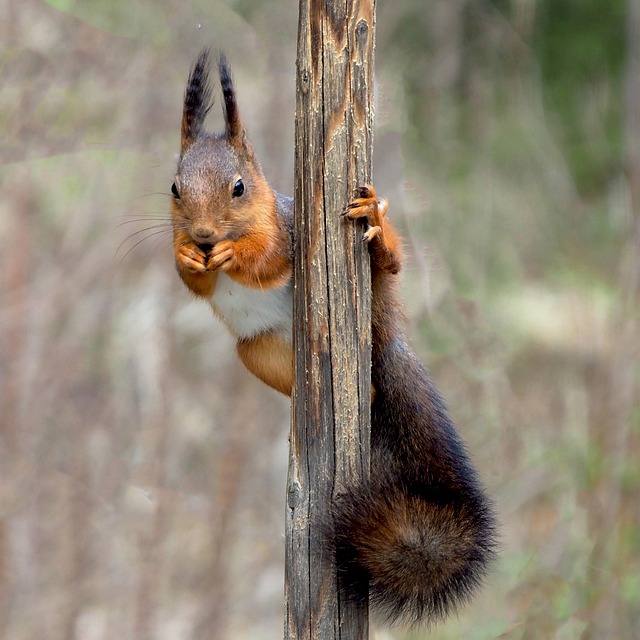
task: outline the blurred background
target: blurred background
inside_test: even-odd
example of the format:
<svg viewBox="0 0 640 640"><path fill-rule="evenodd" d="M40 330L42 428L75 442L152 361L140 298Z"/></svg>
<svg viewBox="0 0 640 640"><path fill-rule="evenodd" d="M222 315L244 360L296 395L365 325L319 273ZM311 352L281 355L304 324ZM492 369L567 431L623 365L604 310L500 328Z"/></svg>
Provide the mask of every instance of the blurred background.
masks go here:
<svg viewBox="0 0 640 640"><path fill-rule="evenodd" d="M226 50L234 69L242 114L274 188L292 192L297 3L271 0L140 0L0 0L0 503L0 637L4 640L189 640L282 638L283 533L289 404L246 374L234 356L232 342L204 304L191 298L174 273L167 204L178 150L182 95L189 67L203 44ZM502 552L486 588L459 616L427 632L378 629L377 639L632 639L640 630L640 300L640 2L636 0L397 0L377 3L375 182L406 240L408 258L402 279L413 344L436 378L500 512ZM216 105L209 126L220 128L221 116Z"/></svg>

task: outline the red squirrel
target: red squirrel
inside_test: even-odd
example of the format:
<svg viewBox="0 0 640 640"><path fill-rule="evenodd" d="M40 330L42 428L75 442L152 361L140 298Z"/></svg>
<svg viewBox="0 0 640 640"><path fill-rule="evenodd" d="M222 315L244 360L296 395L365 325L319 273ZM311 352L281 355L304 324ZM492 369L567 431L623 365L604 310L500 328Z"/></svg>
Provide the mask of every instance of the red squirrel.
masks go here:
<svg viewBox="0 0 640 640"><path fill-rule="evenodd" d="M372 340L371 471L368 483L353 487L335 503L331 536L341 572L360 594L368 582L371 605L392 622L419 623L441 619L467 600L480 584L495 553L495 520L492 508L440 396L428 374L409 347L403 331L403 316L397 293L397 274L401 265L400 241L387 217L388 202L377 197L374 187L364 184L342 214L348 220L366 217L369 226L363 237L370 249L372 277ZM237 340L237 354L248 370L275 390L291 395L293 382L292 319L293 199L273 191L265 178L239 115L231 72L223 54L218 61L226 129L217 135L204 130L204 121L213 104L209 51L204 49L191 70L186 87L181 128L181 152L172 192L173 243L177 270L185 285L198 297L206 299Z"/></svg>

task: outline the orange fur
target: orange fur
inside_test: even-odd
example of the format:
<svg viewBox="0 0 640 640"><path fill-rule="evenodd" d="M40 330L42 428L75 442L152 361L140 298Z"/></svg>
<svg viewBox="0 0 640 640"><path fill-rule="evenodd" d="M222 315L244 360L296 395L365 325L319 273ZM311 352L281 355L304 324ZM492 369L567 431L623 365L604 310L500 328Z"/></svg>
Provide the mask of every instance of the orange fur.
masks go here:
<svg viewBox="0 0 640 640"><path fill-rule="evenodd" d="M252 191L245 195L241 207L230 197L215 203L198 191L192 192L185 187L179 200L173 199L171 208L174 227L174 252L179 274L186 285L198 296L207 297L212 294L215 283L215 272L219 269L224 271L233 279L245 286L263 289L282 285L291 278L292 268L290 257L285 248L289 242L286 230L281 228L277 221L275 197L264 177L250 163L246 167L246 179L251 181ZM214 169L203 178L211 185L222 182ZM198 243L198 238L205 238L205 242Z"/></svg>
<svg viewBox="0 0 640 640"><path fill-rule="evenodd" d="M246 286L264 289L282 285L288 281L292 273L292 266L290 258L287 253L282 251L282 247L286 245L287 239L278 225L275 212L276 206L272 191L267 187L263 194L261 189L246 202L242 214L246 232L236 240L223 240L215 245L207 266L211 269L221 268L233 279Z"/></svg>
<svg viewBox="0 0 640 640"><path fill-rule="evenodd" d="M183 230L174 226L173 243L177 269L181 278L188 288L196 295L202 297L210 297L215 289L217 274L207 271L205 264L206 257L203 251L196 245L188 234Z"/></svg>
<svg viewBox="0 0 640 640"><path fill-rule="evenodd" d="M363 239L368 242L373 255L371 263L373 273L377 271L394 274L400 270L402 260L401 243L396 231L386 217L389 202L385 199L378 199L374 188L370 185L361 185L357 190L358 198L348 206L344 213L346 218L355 219L366 217L369 223L369 227L365 233Z"/></svg>
<svg viewBox="0 0 640 640"><path fill-rule="evenodd" d="M280 336L272 333L263 333L249 339L239 340L236 347L239 358L248 370L270 387L286 395L291 396L293 384L293 356L291 344Z"/></svg>

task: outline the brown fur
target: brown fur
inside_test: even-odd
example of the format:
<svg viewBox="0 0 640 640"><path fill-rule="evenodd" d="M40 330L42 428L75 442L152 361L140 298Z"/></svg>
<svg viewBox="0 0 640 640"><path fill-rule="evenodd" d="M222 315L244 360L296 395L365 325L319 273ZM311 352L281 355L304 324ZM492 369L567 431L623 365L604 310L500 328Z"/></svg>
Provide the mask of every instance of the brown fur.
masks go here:
<svg viewBox="0 0 640 640"><path fill-rule="evenodd" d="M430 378L407 344L401 307L397 295L397 274L402 265L401 242L386 216L388 201L378 199L374 188L364 184L343 214L348 219L366 218L370 224L363 237L370 247L372 276L372 332L371 477L368 483L350 488L334 500L333 522L328 524L328 543L333 543L340 571L363 602L370 596L372 604L392 621L423 622L442 618L471 596L481 581L494 554L495 516L442 400ZM175 259L181 278L195 295L207 297L214 292L219 269L245 287L263 289L281 287L292 279L292 200L273 192L266 182L240 120L230 73L223 58L220 64L226 127L224 135L205 134L202 125L211 101L206 52L201 55L189 78L182 124L182 151L172 207ZM237 340L237 353L249 371L273 388L290 396L293 382L292 343L274 328ZM247 188L241 197L236 194L239 179Z"/></svg>

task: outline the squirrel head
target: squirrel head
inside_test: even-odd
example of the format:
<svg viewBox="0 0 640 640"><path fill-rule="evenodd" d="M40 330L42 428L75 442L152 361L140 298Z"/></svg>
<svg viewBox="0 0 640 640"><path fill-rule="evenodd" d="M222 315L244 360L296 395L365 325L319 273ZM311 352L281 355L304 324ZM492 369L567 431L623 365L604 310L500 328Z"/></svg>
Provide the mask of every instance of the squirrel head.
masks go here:
<svg viewBox="0 0 640 640"><path fill-rule="evenodd" d="M210 52L205 48L198 57L189 75L184 100L181 130L181 150L177 173L171 191L173 196L172 211L174 222L188 232L196 243L213 244L223 239L235 239L247 231L247 226L260 220L259 209L272 199L272 193L262 172L239 115L231 72L224 53L219 55L219 68L225 125L225 132L214 134L204 130L204 122L213 105L213 90L210 80Z"/></svg>

